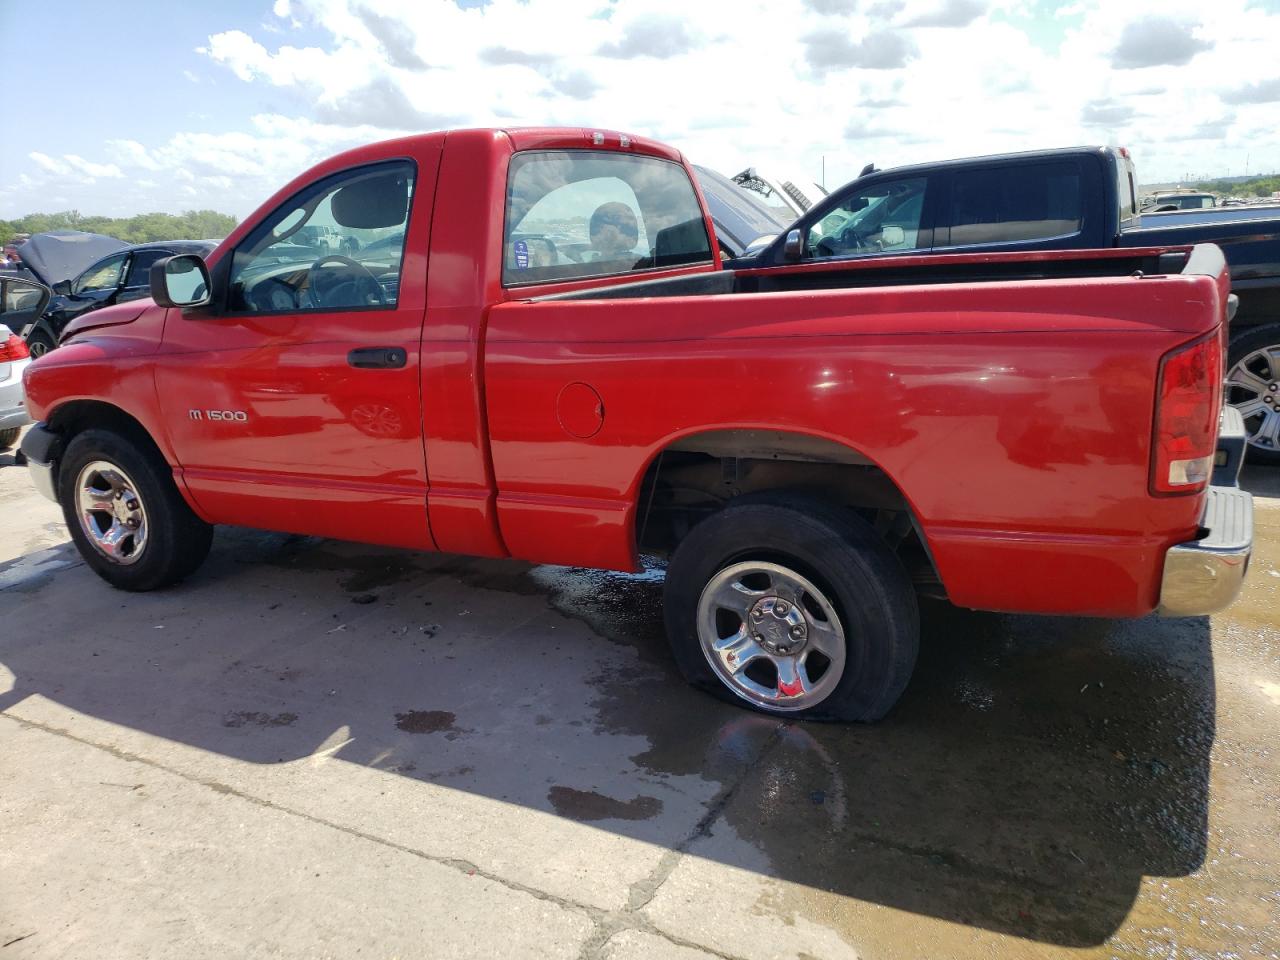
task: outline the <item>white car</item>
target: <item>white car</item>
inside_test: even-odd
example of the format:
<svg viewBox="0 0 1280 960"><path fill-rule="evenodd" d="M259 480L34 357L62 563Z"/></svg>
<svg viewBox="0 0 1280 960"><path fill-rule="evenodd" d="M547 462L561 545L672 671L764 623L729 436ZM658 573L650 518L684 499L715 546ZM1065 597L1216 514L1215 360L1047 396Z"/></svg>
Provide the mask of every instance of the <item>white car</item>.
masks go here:
<svg viewBox="0 0 1280 960"><path fill-rule="evenodd" d="M47 305L50 297L50 290L40 283L24 278L5 276L0 278L0 451L7 450L16 443L20 429L29 422L22 379L25 368L32 362L26 342L14 331L21 329L34 318L39 317Z"/></svg>

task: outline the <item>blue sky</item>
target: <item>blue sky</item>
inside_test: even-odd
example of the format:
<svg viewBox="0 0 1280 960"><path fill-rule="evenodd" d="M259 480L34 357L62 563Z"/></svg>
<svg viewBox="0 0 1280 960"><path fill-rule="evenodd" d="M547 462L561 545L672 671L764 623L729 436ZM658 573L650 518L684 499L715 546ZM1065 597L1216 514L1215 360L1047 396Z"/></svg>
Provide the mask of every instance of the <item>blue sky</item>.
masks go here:
<svg viewBox="0 0 1280 960"><path fill-rule="evenodd" d="M1200 0L1050 3L1043 0L498 0L221 0L217 3L0 0L0 54L12 93L0 149L0 217L66 209L115 215L207 207L245 215L283 181L332 152L362 142L440 126L564 123L622 129L666 139L698 161L732 174L748 164L815 179L825 163L829 182L847 179L870 160L881 166L990 152L1097 142L1129 145L1147 182L1280 168L1280 0L1218 0L1209 16Z"/></svg>

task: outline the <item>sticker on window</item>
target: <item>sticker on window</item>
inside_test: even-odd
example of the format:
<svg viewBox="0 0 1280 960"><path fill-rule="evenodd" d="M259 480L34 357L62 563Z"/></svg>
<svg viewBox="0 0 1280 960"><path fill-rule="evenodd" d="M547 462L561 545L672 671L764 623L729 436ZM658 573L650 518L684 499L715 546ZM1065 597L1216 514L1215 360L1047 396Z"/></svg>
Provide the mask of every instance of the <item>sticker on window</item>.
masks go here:
<svg viewBox="0 0 1280 960"><path fill-rule="evenodd" d="M523 270L528 269L530 262L528 246L526 241L521 239L515 241L513 245L514 259L514 265L516 269Z"/></svg>

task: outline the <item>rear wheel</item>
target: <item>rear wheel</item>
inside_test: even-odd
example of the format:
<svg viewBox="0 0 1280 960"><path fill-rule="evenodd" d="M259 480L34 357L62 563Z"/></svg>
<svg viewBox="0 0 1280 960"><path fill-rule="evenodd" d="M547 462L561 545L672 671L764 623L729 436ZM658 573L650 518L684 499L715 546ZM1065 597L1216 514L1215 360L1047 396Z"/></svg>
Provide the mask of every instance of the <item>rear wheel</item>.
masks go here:
<svg viewBox="0 0 1280 960"><path fill-rule="evenodd" d="M726 699L769 714L869 722L883 717L900 697L913 669L918 647L918 605L906 572L871 528L847 510L805 497L782 495L746 496L694 528L671 557L665 587L665 618L674 656L687 680Z"/></svg>
<svg viewBox="0 0 1280 960"><path fill-rule="evenodd" d="M10 449L16 442L20 432L20 428L10 428L6 429L0 429L0 451L4 451Z"/></svg>
<svg viewBox="0 0 1280 960"><path fill-rule="evenodd" d="M1244 419L1248 442L1248 457L1255 463L1280 464L1280 323L1271 323L1259 327L1246 329L1232 338L1229 349L1227 384L1227 402L1236 407Z"/></svg>
<svg viewBox="0 0 1280 960"><path fill-rule="evenodd" d="M37 358L54 349L57 345L45 330L34 330L28 336L26 341L31 357Z"/></svg>
<svg viewBox="0 0 1280 960"><path fill-rule="evenodd" d="M91 429L78 434L68 445L59 473L59 499L71 536L85 562L108 583L125 590L144 591L166 586L183 579L197 568L210 550L213 529L193 513L175 486L168 467L154 450L132 438L104 430Z"/></svg>

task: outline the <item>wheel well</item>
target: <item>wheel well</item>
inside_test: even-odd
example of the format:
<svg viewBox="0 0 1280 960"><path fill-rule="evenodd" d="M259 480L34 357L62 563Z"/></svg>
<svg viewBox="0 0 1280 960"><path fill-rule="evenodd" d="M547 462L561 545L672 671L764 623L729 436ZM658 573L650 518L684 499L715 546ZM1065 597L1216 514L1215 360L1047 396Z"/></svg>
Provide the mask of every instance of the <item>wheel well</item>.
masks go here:
<svg viewBox="0 0 1280 960"><path fill-rule="evenodd" d="M89 429L102 429L112 431L132 440L153 453L162 464L167 462L162 452L144 426L135 418L120 408L102 401L78 400L59 405L48 417L46 423L49 429L60 436L63 450L75 436Z"/></svg>
<svg viewBox="0 0 1280 960"><path fill-rule="evenodd" d="M854 511L872 526L903 563L922 592L943 595L942 586L919 523L905 495L884 470L856 450L831 440L788 432L749 430L709 431L675 441L660 452L649 465L641 482L635 523L637 548L645 554L670 554L692 528L742 495L783 491L806 494Z"/></svg>

